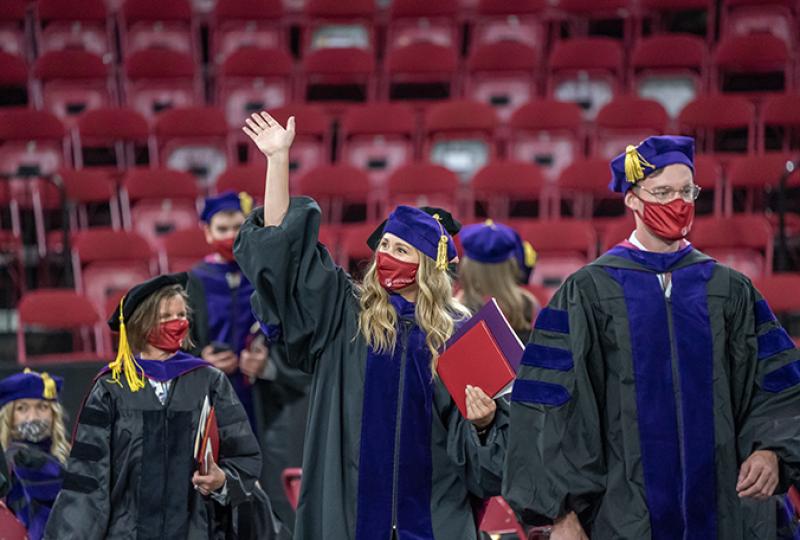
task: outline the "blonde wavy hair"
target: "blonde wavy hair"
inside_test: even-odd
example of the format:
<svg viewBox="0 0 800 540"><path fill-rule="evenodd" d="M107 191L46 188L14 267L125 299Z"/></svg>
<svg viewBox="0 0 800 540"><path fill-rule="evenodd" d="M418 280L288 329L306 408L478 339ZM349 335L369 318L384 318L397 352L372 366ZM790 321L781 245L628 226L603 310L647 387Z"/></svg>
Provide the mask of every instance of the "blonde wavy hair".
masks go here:
<svg viewBox="0 0 800 540"><path fill-rule="evenodd" d="M526 298L530 307L537 305L534 297L527 291L518 286L520 271L517 261L513 258L499 263L482 263L464 256L459 265L459 281L462 288L462 302L471 309L478 309L483 306L485 297L495 297L501 310L515 330L529 330L533 322L527 318L533 314L525 313Z"/></svg>
<svg viewBox="0 0 800 540"><path fill-rule="evenodd" d="M453 285L452 280L446 271L437 270L435 260L417 251L420 261L416 281L418 288L417 298L415 306L415 317L417 325L423 330L427 347L431 355L431 375L435 377L439 351L454 332L457 321L469 317L470 313L464 306L453 297ZM359 288L360 311L359 318L359 330L369 345L375 350L381 352L393 352L396 344L398 315L390 302L389 292L380 285L377 276L377 263L374 257Z"/></svg>
<svg viewBox="0 0 800 540"><path fill-rule="evenodd" d="M67 431L65 426L66 420L66 413L62 405L52 400L50 404L53 416L50 453L61 463L65 464L69 455L71 446L67 435ZM12 440L12 436L14 429L13 421L15 400L0 408L0 444L5 449L7 449Z"/></svg>

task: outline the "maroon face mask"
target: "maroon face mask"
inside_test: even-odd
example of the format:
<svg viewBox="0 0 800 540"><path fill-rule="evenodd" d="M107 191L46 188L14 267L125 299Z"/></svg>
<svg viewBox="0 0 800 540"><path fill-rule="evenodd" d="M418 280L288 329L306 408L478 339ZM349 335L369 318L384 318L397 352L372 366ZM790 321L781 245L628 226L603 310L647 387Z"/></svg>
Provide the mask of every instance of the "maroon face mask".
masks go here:
<svg viewBox="0 0 800 540"><path fill-rule="evenodd" d="M418 268L418 263L410 263L399 260L384 252L377 252L377 276L380 283L385 289L392 292L406 288L415 282Z"/></svg>
<svg viewBox="0 0 800 540"><path fill-rule="evenodd" d="M233 246L234 246L235 238L230 238L222 240L215 240L212 242L212 246L215 252L217 252L225 261L230 262L234 261Z"/></svg>
<svg viewBox="0 0 800 540"><path fill-rule="evenodd" d="M637 198L644 204L644 212L637 212L647 227L656 235L662 238L675 241L685 238L691 230L695 213L695 205L680 197L666 204L657 203L646 201L634 193Z"/></svg>
<svg viewBox="0 0 800 540"><path fill-rule="evenodd" d="M160 350L171 353L174 353L178 351L189 330L189 321L186 319L176 319L158 325L153 330L148 337L148 344Z"/></svg>

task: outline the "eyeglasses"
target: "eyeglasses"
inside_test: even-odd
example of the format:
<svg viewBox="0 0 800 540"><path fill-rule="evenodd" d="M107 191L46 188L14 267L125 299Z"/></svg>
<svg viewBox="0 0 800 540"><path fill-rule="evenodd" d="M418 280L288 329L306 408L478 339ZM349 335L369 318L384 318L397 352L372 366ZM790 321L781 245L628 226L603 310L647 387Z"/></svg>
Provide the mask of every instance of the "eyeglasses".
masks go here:
<svg viewBox="0 0 800 540"><path fill-rule="evenodd" d="M658 201L663 203L672 201L679 196L686 201L696 201L701 191L700 187L696 185L691 185L679 190L676 190L668 187L662 188L658 188L654 192L642 187L638 187L642 190L653 196Z"/></svg>

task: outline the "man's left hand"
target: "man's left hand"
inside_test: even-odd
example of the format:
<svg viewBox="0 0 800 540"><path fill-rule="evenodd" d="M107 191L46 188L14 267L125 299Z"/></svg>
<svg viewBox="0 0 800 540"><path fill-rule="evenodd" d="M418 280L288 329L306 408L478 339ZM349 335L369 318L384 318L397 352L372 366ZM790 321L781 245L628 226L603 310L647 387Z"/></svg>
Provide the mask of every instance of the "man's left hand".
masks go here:
<svg viewBox="0 0 800 540"><path fill-rule="evenodd" d="M736 488L739 497L744 498L748 497L759 500L763 500L773 495L779 481L778 456L771 450L754 451L741 466Z"/></svg>

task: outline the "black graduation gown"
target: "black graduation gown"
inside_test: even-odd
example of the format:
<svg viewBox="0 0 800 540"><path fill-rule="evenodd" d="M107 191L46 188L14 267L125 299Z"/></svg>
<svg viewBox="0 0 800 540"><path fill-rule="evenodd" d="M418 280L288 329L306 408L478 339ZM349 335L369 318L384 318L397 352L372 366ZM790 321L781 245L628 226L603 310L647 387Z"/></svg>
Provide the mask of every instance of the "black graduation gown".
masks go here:
<svg viewBox="0 0 800 540"><path fill-rule="evenodd" d="M775 538L775 501L740 501L735 490L740 465L754 450L771 449L780 457L780 493L797 477L800 464L800 354L759 293L745 276L715 261L689 246L674 254L652 254L620 245L569 278L538 317L512 395L510 440L504 479L503 495L526 523L536 524L574 509L593 539L711 539ZM666 299L656 274L671 272L672 294Z"/></svg>
<svg viewBox="0 0 800 540"><path fill-rule="evenodd" d="M289 363L313 374L303 462L303 479L295 531L296 540L390 539L394 523L400 540L471 540L478 537L472 507L473 497L486 498L499 494L507 428L507 404L499 399L496 418L482 445L474 426L463 418L441 382L431 376L423 332L414 324L414 306L394 294L391 301L401 320L394 354L371 351L356 327L359 307L354 285L348 275L333 263L325 247L317 242L321 210L312 199L295 197L281 226L263 227L263 209L256 209L245 222L235 244L235 256L258 293L253 298L253 310L262 322L281 325Z"/></svg>
<svg viewBox="0 0 800 540"><path fill-rule="evenodd" d="M131 392L126 383L121 386L112 382L106 370L97 377L80 413L62 490L52 510L44 538L53 540L130 539L191 539L236 537L229 532L237 520L236 512L250 501L261 466L259 447L243 410L225 374L200 360L180 352L164 364L179 360L191 368L171 378L166 403L162 405L148 381L138 392ZM207 395L215 409L220 435L220 467L225 471L229 501L225 508L194 490L191 479L196 467L193 454L194 439L204 400Z"/></svg>

